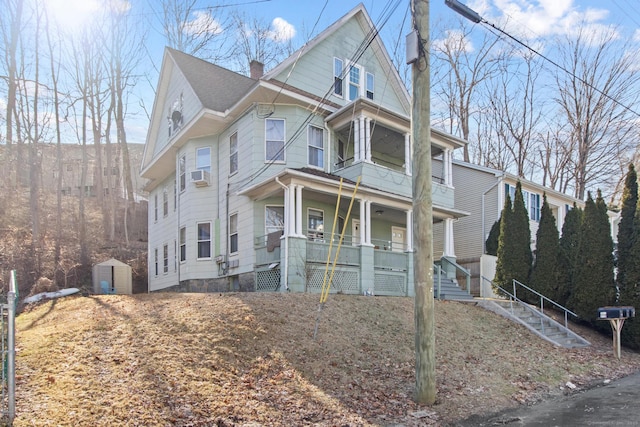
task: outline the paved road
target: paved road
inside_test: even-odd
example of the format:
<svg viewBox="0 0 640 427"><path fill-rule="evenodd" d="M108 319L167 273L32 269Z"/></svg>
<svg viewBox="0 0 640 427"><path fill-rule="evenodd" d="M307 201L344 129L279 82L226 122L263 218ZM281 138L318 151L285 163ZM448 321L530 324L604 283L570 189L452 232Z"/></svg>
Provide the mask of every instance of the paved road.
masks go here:
<svg viewBox="0 0 640 427"><path fill-rule="evenodd" d="M572 427L576 426L640 426L640 372L614 382L580 393L543 402L533 406L517 408L482 418L478 417L472 417L457 424L460 427L505 425L510 426Z"/></svg>

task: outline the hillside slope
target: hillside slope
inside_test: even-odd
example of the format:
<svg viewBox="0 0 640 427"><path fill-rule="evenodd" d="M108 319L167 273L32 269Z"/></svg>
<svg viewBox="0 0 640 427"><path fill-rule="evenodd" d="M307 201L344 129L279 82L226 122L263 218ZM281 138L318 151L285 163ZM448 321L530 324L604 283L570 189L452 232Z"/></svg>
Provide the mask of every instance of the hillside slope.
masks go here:
<svg viewBox="0 0 640 427"><path fill-rule="evenodd" d="M640 354L623 351L622 362L613 359L610 338L588 335L594 347L574 350L559 349L539 339L520 326L473 305L436 301L436 339L438 400L433 407L417 407L412 400L414 381L414 328L412 299L331 295L322 314L317 340L312 339L319 295L297 294L157 294L126 296L80 296L47 302L18 316L17 326L17 426L71 425L78 426L197 426L386 425L398 422L407 425L448 424L473 414L486 413L560 393L568 380L582 388L602 379L613 379L640 369Z"/></svg>

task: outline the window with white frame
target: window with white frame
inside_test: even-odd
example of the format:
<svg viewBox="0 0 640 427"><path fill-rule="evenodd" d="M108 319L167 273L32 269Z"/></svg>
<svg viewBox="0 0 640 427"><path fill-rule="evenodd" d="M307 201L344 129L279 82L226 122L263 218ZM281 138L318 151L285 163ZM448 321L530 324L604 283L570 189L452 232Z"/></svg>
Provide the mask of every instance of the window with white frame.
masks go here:
<svg viewBox="0 0 640 427"><path fill-rule="evenodd" d="M361 77L362 71L360 67L356 65L350 65L349 68L348 91L348 95L350 102L360 97L361 92Z"/></svg>
<svg viewBox="0 0 640 427"><path fill-rule="evenodd" d="M374 76L372 73L368 72L366 74L366 97L371 100L375 99L374 98Z"/></svg>
<svg viewBox="0 0 640 427"><path fill-rule="evenodd" d="M186 227L181 227L179 230L179 260L181 263L186 261L187 256L186 255Z"/></svg>
<svg viewBox="0 0 640 427"><path fill-rule="evenodd" d="M159 263L158 254L158 250L156 247L154 250L154 260L155 272L155 276L158 276L159 272Z"/></svg>
<svg viewBox="0 0 640 427"><path fill-rule="evenodd" d="M236 131L235 133L230 136L230 144L229 173L230 175L235 174L238 170L238 135Z"/></svg>
<svg viewBox="0 0 640 427"><path fill-rule="evenodd" d="M168 244L164 244L163 247L163 273L167 275L169 268L169 253Z"/></svg>
<svg viewBox="0 0 640 427"><path fill-rule="evenodd" d="M333 93L341 98L343 95L343 61L338 58L334 58L334 84Z"/></svg>
<svg viewBox="0 0 640 427"><path fill-rule="evenodd" d="M205 171L209 174L211 171L211 147L201 147L196 150L196 169Z"/></svg>
<svg viewBox="0 0 640 427"><path fill-rule="evenodd" d="M157 222L158 220L158 193L154 194L154 221Z"/></svg>
<svg viewBox="0 0 640 427"><path fill-rule="evenodd" d="M168 216L169 206L168 195L168 191L167 187L164 187L163 190L163 216L166 217Z"/></svg>
<svg viewBox="0 0 640 427"><path fill-rule="evenodd" d="M179 184L180 192L184 191L186 187L186 157L187 156L183 155L179 157L178 175L179 173Z"/></svg>
<svg viewBox="0 0 640 427"><path fill-rule="evenodd" d="M323 137L324 133L322 128L316 126L310 125L308 128L308 161L309 165L320 168L324 168L324 146Z"/></svg>
<svg viewBox="0 0 640 427"><path fill-rule="evenodd" d="M284 206L265 206L265 234L269 234L273 232L280 231L284 230Z"/></svg>
<svg viewBox="0 0 640 427"><path fill-rule="evenodd" d="M324 220L323 222L324 211L310 208L308 210L308 237L312 239L316 239L321 240L324 236Z"/></svg>
<svg viewBox="0 0 640 427"><path fill-rule="evenodd" d="M211 258L211 222L201 222L197 224L197 259L207 259Z"/></svg>
<svg viewBox="0 0 640 427"><path fill-rule="evenodd" d="M265 161L276 161L285 162L285 152L284 148L285 142L285 123L284 119L265 119L265 126L266 139L265 146Z"/></svg>
<svg viewBox="0 0 640 427"><path fill-rule="evenodd" d="M540 194L530 193L530 197L529 210L530 219L535 221L538 222L540 221Z"/></svg>
<svg viewBox="0 0 640 427"><path fill-rule="evenodd" d="M238 252L238 217L237 213L230 215L229 220L229 250L230 254L234 254Z"/></svg>

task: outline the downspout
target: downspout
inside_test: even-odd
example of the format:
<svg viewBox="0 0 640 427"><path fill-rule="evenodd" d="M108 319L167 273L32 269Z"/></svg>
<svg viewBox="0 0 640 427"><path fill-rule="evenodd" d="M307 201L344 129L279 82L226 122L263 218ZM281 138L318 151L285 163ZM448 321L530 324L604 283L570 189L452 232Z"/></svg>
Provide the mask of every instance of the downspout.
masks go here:
<svg viewBox="0 0 640 427"><path fill-rule="evenodd" d="M285 220L285 228L288 232L284 234L284 248L283 246L285 263L284 268L284 289L289 290L287 281L288 277L288 243L289 235L291 231L287 226L287 222ZM284 190L284 201L286 207L286 202L288 198L287 195L289 188L282 183L276 175L275 182L281 186ZM288 216L290 213L285 210L285 214ZM291 209L289 206L289 212Z"/></svg>
<svg viewBox="0 0 640 427"><path fill-rule="evenodd" d="M501 183L504 176L504 172L502 175L497 176L498 180L493 184L485 191L482 193L481 212L481 219L482 223L481 227L482 231L482 255L484 255L486 251L486 242L485 211L485 197L488 192L492 190Z"/></svg>
<svg viewBox="0 0 640 427"><path fill-rule="evenodd" d="M176 194L175 202L177 203L176 210L177 234L178 247L178 251L181 251L180 246L180 233L181 225L180 218L181 196L181 192L179 186L180 184L179 179L180 181L179 172L180 152L178 149L178 155L176 159L175 171L174 176L174 190ZM174 254L177 258L177 281L178 289L180 286L181 278L181 271L182 263L178 254ZM186 238L186 232L185 234L185 240ZM186 175L185 178L186 181ZM185 243L186 246L186 240Z"/></svg>

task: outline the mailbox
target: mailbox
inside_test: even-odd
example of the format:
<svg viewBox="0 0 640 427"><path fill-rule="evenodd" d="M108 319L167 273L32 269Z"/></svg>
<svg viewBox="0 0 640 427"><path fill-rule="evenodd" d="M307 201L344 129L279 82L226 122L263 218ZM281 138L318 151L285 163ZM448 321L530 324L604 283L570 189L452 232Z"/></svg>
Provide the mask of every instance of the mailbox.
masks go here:
<svg viewBox="0 0 640 427"><path fill-rule="evenodd" d="M635 317L635 308L631 306L619 306L617 307L602 307L598 308L598 319L624 319L632 317Z"/></svg>

